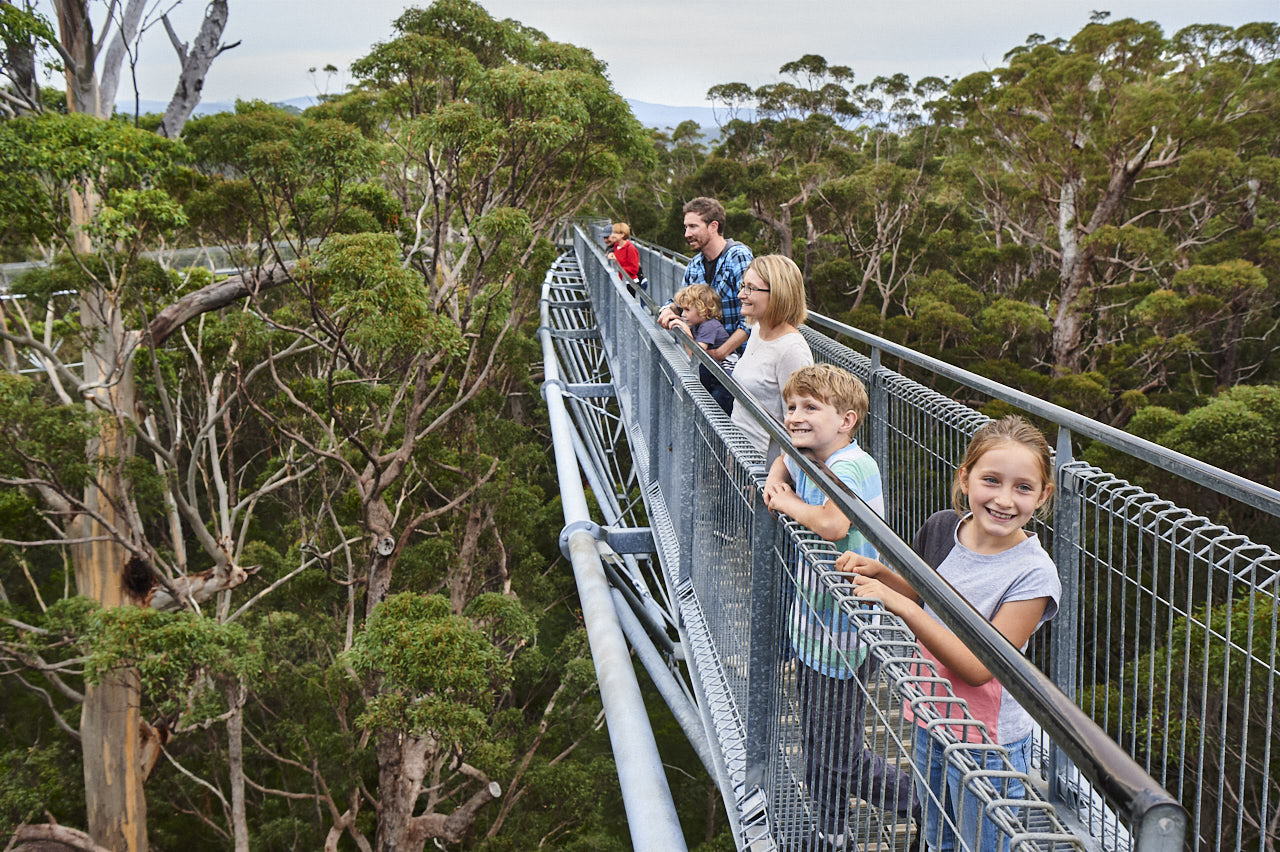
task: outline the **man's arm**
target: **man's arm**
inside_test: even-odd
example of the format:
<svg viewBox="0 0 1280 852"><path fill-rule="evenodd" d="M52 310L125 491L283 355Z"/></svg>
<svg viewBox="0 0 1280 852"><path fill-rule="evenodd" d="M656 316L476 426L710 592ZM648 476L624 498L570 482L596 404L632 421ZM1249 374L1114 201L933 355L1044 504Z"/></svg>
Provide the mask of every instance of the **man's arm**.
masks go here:
<svg viewBox="0 0 1280 852"><path fill-rule="evenodd" d="M687 266L682 279L682 286L686 286L692 283L701 283L702 267L699 261L702 255L698 254ZM672 321L679 316L673 309L673 302L668 302L661 310L657 319L658 324L663 328L670 328ZM695 274L694 270L695 264L699 271Z"/></svg>
<svg viewBox="0 0 1280 852"><path fill-rule="evenodd" d="M746 329L740 328L731 333L724 343L719 347L712 350L708 350L710 355L718 361L723 361L745 343L749 336L749 332Z"/></svg>

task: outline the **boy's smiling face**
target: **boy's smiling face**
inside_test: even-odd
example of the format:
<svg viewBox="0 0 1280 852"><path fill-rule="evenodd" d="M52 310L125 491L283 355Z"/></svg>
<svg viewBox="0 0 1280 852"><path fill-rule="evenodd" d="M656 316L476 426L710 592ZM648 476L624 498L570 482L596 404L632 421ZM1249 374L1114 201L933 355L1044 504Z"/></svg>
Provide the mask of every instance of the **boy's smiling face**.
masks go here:
<svg viewBox="0 0 1280 852"><path fill-rule="evenodd" d="M810 449L823 462L832 454L850 444L853 430L857 422L857 414L852 410L841 412L834 406L807 394L802 393L789 396L785 399L786 409L785 425L793 443L797 448Z"/></svg>

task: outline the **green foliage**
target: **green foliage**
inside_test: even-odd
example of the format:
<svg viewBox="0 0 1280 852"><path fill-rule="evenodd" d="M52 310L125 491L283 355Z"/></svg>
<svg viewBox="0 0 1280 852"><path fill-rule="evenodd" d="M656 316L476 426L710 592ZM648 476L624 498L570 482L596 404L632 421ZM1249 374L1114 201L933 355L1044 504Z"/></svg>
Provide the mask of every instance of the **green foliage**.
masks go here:
<svg viewBox="0 0 1280 852"><path fill-rule="evenodd" d="M92 421L85 409L51 404L47 388L31 377L0 371L0 421L6 425L0 432L0 475L23 477L34 459L40 460L42 470L50 472L69 492L82 488L92 469L84 454L85 443L91 433ZM10 492L11 500L24 500L18 492Z"/></svg>
<svg viewBox="0 0 1280 852"><path fill-rule="evenodd" d="M331 237L318 249L314 264L308 268L305 282L318 291L317 296L335 316L336 321L348 328L351 341L367 351L375 362L392 357L403 358L424 349L458 355L463 351L463 340L458 326L434 312L420 275L401 266L399 245L393 236L385 234L358 234Z"/></svg>
<svg viewBox="0 0 1280 852"><path fill-rule="evenodd" d="M260 101L238 102L236 113L220 113L193 120L184 127L183 138L201 170L209 176L207 186L193 193L186 206L194 221L228 243L238 245L245 237L244 222L250 223L252 240L315 239L333 231L384 230L397 222L386 192L366 183L377 171L379 148L356 127L336 118L296 116Z"/></svg>
<svg viewBox="0 0 1280 852"><path fill-rule="evenodd" d="M0 752L0 832L9 835L20 824L45 821L43 815L46 810L63 813L81 793L74 773L67 773L67 766L77 760L71 748L61 741L24 748L17 748Z"/></svg>
<svg viewBox="0 0 1280 852"><path fill-rule="evenodd" d="M1096 717L1110 719L1109 733L1135 750L1137 759L1157 762L1168 777L1194 791L1202 781L1198 773L1201 757L1206 758L1206 777L1232 778L1244 818L1241 848L1258 845L1260 837L1274 838L1274 830L1261 809L1262 796L1274 797L1279 786L1280 758L1273 749L1252 748L1242 752L1236 746L1240 729L1273 730L1277 720L1272 695L1277 637L1274 613L1280 604L1273 593L1254 590L1173 619L1168 643L1127 662L1118 681L1094 686L1081 697L1086 706L1097 705ZM1209 845L1235 842L1235 819ZM1206 828L1214 824L1214 798L1189 800L1204 804ZM1187 715L1169 711L1174 707L1204 708L1205 712ZM1226 741L1231 747L1200 750L1199 743L1220 744Z"/></svg>
<svg viewBox="0 0 1280 852"><path fill-rule="evenodd" d="M1193 451L1199 458L1259 482L1273 482L1280 478L1280 386L1238 386L1226 390L1202 406L1172 420L1154 436L1150 432L1155 414L1146 416L1133 429L1148 431L1148 437L1181 452Z"/></svg>
<svg viewBox="0 0 1280 852"><path fill-rule="evenodd" d="M530 638L531 622L514 601L499 605L479 599L471 608L479 613L479 619L453 614L445 597L400 593L379 604L344 659L357 674L379 681L379 694L369 700L358 721L363 727L395 730L416 736L430 735L450 748L471 749L485 740L490 709L510 683L512 672L501 646L514 637Z"/></svg>
<svg viewBox="0 0 1280 852"><path fill-rule="evenodd" d="M140 607L120 607L95 611L82 638L89 652L86 664L86 677L91 682L97 682L110 673L125 668L135 670L140 678L143 695L160 715L176 716L190 705L205 712L197 715L197 720L218 714L224 708L217 706L221 699L212 682L229 678L254 678L262 664L245 630L237 624L223 624L189 611L166 612Z"/></svg>
<svg viewBox="0 0 1280 852"><path fill-rule="evenodd" d="M83 196L94 193L102 199L88 230L98 246L126 246L132 252L148 239L171 234L185 221L166 193L144 188L164 182L186 161L183 145L119 122L104 121L82 114L47 113L0 122L0 171L7 176L0 188L0 216L18 218L34 235L49 237L71 246L75 232L67 192L74 191Z"/></svg>

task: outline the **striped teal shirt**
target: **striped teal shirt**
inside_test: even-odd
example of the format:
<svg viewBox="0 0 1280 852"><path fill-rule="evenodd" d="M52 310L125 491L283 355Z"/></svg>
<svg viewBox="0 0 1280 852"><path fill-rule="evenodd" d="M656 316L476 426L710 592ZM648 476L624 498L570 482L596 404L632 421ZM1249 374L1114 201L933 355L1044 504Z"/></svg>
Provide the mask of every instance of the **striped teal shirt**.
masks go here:
<svg viewBox="0 0 1280 852"><path fill-rule="evenodd" d="M857 644L857 630L849 618L840 611L836 600L813 567L802 562L797 565L796 592L789 621L788 638L797 655L804 664L826 676L841 679L851 678L867 655L866 646ZM855 442L831 455L825 462L828 468L879 515L883 516L884 506L881 477L875 460ZM814 482L788 457L785 462L797 495L809 505L823 505L827 498ZM857 528L851 525L848 535L840 541L832 542L838 551L850 550L875 559L879 555Z"/></svg>

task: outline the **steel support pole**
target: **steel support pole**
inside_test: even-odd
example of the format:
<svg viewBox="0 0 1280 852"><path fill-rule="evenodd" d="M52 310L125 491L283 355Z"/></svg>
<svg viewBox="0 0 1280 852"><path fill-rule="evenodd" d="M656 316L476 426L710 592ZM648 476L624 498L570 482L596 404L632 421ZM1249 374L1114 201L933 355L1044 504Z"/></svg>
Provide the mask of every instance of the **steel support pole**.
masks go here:
<svg viewBox="0 0 1280 852"><path fill-rule="evenodd" d="M783 605L779 598L781 568L775 557L775 537L778 531L778 521L759 498L753 510L751 544L752 551L750 579L748 693L744 719L746 739L746 781L748 789L763 786L769 758L773 752L769 739L775 714L779 680L779 649L782 638L780 612Z"/></svg>
<svg viewBox="0 0 1280 852"><path fill-rule="evenodd" d="M588 530L599 527L591 520L572 438L573 425L567 410L546 307L551 286L546 282L543 289L542 326L539 330L546 378L542 390L547 404L560 494L566 526L561 538L572 565L606 719L633 847L638 850L682 852L687 849L625 639L597 548L597 538Z"/></svg>
<svg viewBox="0 0 1280 852"><path fill-rule="evenodd" d="M1081 518L1074 478L1064 474L1063 469L1073 461L1072 437L1070 429L1059 427L1055 459L1055 477L1057 492L1054 496L1052 554L1062 585L1059 613L1052 626L1052 658L1049 669L1054 683L1073 702L1077 699L1076 680L1081 599L1080 588L1080 550ZM1050 749L1047 768L1050 802L1064 801L1064 785L1073 763L1063 750L1055 745Z"/></svg>

